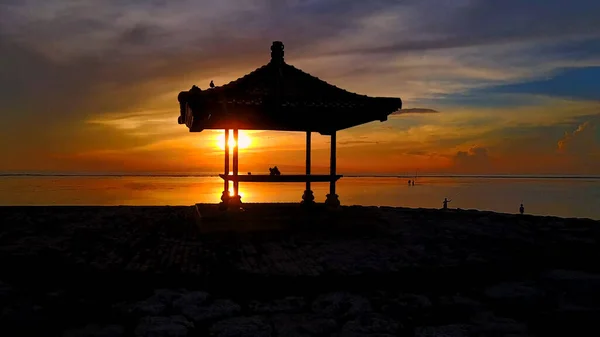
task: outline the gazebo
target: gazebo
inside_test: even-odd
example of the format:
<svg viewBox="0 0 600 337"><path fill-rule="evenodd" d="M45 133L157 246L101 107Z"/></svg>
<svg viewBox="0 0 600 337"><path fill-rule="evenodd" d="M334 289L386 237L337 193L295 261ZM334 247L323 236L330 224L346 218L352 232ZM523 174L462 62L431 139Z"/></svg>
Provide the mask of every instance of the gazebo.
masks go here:
<svg viewBox="0 0 600 337"><path fill-rule="evenodd" d="M311 182L329 182L330 186L325 203L331 206L339 206L340 202L336 193L336 181L343 176L336 174L336 135L337 131L349 128L374 121L386 121L388 115L402 108L401 98L373 97L349 92L328 83L288 64L284 60L284 44L276 40L271 47L271 59L269 63L236 80L222 86L213 87L203 91L195 85L188 91L181 92L178 96L180 107L179 124L185 124L191 132L200 132L212 129L223 129L225 140L224 174L219 175L224 181L224 189L221 199L224 206L241 204L239 189L239 182L304 182L306 186L302 199L304 204L314 204L314 197L311 187ZM238 130L265 130L306 132L306 175L238 175L238 145L233 148L232 174L229 174L229 130L233 130L235 145L238 139ZM330 174L326 175L311 174L311 132L317 132L331 137ZM233 196L229 192L229 181L233 181Z"/></svg>

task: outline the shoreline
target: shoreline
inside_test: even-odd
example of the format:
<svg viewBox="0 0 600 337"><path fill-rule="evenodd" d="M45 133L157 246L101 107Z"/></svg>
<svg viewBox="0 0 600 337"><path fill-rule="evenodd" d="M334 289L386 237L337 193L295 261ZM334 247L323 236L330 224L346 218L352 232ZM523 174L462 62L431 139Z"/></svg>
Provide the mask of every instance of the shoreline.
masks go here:
<svg viewBox="0 0 600 337"><path fill-rule="evenodd" d="M373 317L390 323L386 330L372 333L424 336L431 330L509 329L505 334L529 335L555 331L598 331L593 318L600 312L600 268L594 257L600 256L600 221L497 213L487 211L418 209L387 207L344 206L332 212L319 205L309 212L297 204L277 204L246 204L247 212L223 214L214 211L217 205L203 204L203 222L198 223L193 206L18 206L0 207L0 263L3 269L0 284L1 323L24 329L23 335L37 335L43 328L56 334L93 325L120 327L121 336L132 336L175 315L186 321L173 325L191 335L201 335L210 331L226 337L219 322L264 328L279 336L296 320L309 325L329 320L327 333L306 334L302 336L330 334L355 329L380 329L375 326L361 327ZM214 300L196 300L187 310L175 305L176 299L198 296L197 291L208 293ZM207 317L198 313L212 312L224 302L231 304L221 315ZM290 297L299 298L304 305L280 304ZM134 307L125 313L114 308L120 302ZM350 313L353 303L369 303ZM323 309L324 303L334 303L336 310ZM172 293L167 301L164 297L165 288ZM27 317L24 322L16 320L14 315ZM477 315L482 312L489 313L486 319ZM260 311L253 303L265 304ZM30 310L41 308L34 316Z"/></svg>
<svg viewBox="0 0 600 337"><path fill-rule="evenodd" d="M544 218L548 220L585 221L590 221L600 223L600 219L595 219L587 217L571 217L554 215L509 213L490 210L459 208L448 208L446 211L441 208L413 207L384 206L370 205L343 205L340 207L358 207L370 209L392 209L400 211L413 211L436 212L442 212L450 214L457 213L455 214L473 215L478 213L491 215L504 216L508 216ZM119 205L88 205L76 204L54 205L48 204L40 205L0 205L0 210L5 209L35 208L76 209L86 209L121 208L158 208L176 208L195 207L187 205L154 205L150 204L146 205L131 205L127 204ZM268 203L244 203L243 206L250 205L299 205L299 203L283 202L270 202ZM214 205L209 203L201 203L199 204ZM319 206L323 203L317 203Z"/></svg>

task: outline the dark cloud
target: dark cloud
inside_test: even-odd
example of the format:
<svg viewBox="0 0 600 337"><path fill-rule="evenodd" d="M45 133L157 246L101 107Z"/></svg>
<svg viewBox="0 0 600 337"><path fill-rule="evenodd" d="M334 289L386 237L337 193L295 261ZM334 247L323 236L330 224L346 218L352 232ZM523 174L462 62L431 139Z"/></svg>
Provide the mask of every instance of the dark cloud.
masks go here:
<svg viewBox="0 0 600 337"><path fill-rule="evenodd" d="M577 1L566 6L561 0L504 1L500 5L492 1L377 0L367 1L332 0L258 1L247 2L227 1L88 1L34 0L34 1L0 1L0 102L1 106L0 127L4 148L8 144L59 151L86 132L86 122L93 116L109 113L137 111L153 108L162 94L173 92L173 112L177 113L175 93L208 78L248 72L268 61L271 40L282 40L286 45L286 60L314 59L334 54L342 55L361 54L365 62L350 64L337 74L343 77L362 75L394 76L401 82L402 55L407 52L437 51L457 47L503 45L511 42L583 40L600 35L598 16L600 5L597 1ZM413 78L429 77L432 68L425 62L415 66L420 70ZM37 136L22 138L23 129ZM385 64L386 60L397 60L397 65ZM381 16L392 16L383 25ZM435 69L448 69L445 64Z"/></svg>
<svg viewBox="0 0 600 337"><path fill-rule="evenodd" d="M423 108L411 108L407 109L401 109L393 113L392 114L392 115L411 114L424 114L435 113L439 113L439 111L433 109Z"/></svg>
<svg viewBox="0 0 600 337"><path fill-rule="evenodd" d="M343 145L347 145L364 144L376 144L380 143L378 141L360 140L350 140L346 141L339 141L338 144Z"/></svg>
<svg viewBox="0 0 600 337"><path fill-rule="evenodd" d="M379 42L378 46L371 45L358 48L346 48L332 53L340 54L356 53L360 54L371 53L392 53L492 45L527 42L534 40L541 41L545 40L570 42L574 38L600 38L600 24L596 18L600 10L600 2L593 0L582 0L566 4L561 0L537 0L523 1L519 0L495 1L444 2L435 0L403 2L417 18L413 23L411 35L398 34L398 41Z"/></svg>
<svg viewBox="0 0 600 337"><path fill-rule="evenodd" d="M458 151L453 159L454 161L455 167L459 169L464 172L488 172L491 167L490 156L489 158L488 149L483 147L474 146L467 151Z"/></svg>
<svg viewBox="0 0 600 337"><path fill-rule="evenodd" d="M594 119L588 120L577 126L576 130L565 132L564 136L557 142L557 149L559 153L572 154L582 156L591 156L596 157L600 155L600 129L598 126L598 122L600 122L600 114Z"/></svg>

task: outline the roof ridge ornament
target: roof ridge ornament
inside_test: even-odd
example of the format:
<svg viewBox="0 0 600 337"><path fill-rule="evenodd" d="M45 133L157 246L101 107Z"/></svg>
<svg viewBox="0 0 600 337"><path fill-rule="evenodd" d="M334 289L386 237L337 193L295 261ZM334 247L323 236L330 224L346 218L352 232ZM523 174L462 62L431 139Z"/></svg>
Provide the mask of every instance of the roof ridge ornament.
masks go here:
<svg viewBox="0 0 600 337"><path fill-rule="evenodd" d="M272 43L271 50L271 62L282 63L284 63L284 46L282 42L280 41L275 41Z"/></svg>

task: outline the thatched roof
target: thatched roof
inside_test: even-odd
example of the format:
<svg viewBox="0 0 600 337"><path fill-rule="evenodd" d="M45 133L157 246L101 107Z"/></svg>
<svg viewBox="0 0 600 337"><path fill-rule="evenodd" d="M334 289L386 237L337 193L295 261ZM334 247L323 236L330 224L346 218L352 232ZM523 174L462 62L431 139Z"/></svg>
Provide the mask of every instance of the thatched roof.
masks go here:
<svg viewBox="0 0 600 337"><path fill-rule="evenodd" d="M313 131L325 134L377 120L385 121L388 115L400 109L402 105L401 98L370 97L349 92L328 83L285 63L283 56L283 43L274 41L272 48L272 57L269 63L238 79L222 86L202 91L197 87L180 93L178 99L180 103L180 124L186 124L193 133L208 129L234 128L256 130Z"/></svg>

